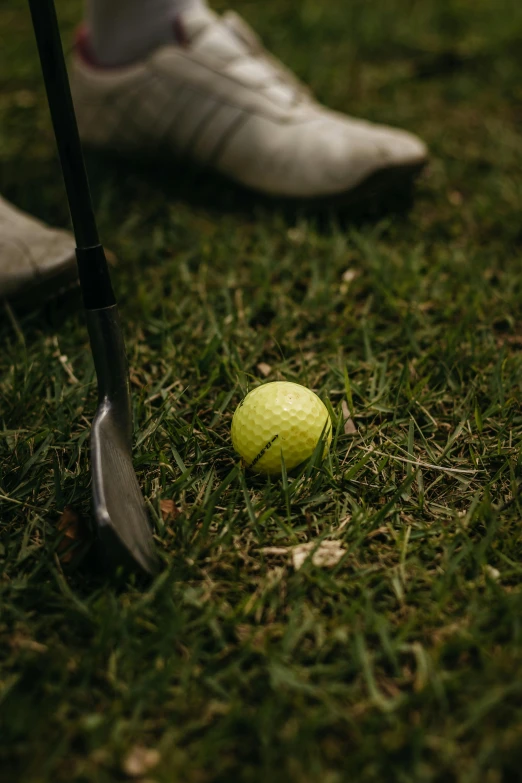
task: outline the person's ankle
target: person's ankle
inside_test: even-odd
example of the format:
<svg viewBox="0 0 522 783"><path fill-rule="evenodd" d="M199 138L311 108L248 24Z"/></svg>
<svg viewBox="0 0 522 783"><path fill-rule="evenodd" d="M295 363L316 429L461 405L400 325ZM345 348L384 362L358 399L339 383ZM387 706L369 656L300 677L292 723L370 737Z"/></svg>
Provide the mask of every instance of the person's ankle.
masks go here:
<svg viewBox="0 0 522 783"><path fill-rule="evenodd" d="M183 45L182 26L178 23L179 15L185 12L206 8L205 0L127 0L126 5L111 3L106 0L89 0L87 7L87 19L82 28L85 32L80 35L78 50L83 58L91 64L100 67L119 67L129 65L145 57L157 48L170 44Z"/></svg>

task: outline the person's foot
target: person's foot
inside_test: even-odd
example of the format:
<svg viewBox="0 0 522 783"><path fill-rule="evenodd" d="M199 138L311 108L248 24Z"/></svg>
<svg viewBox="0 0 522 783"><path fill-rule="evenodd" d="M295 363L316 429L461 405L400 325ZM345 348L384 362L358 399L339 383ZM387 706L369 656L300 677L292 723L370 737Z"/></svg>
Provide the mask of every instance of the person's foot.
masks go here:
<svg viewBox="0 0 522 783"><path fill-rule="evenodd" d="M0 197L0 298L5 299L17 298L25 295L34 289L40 298L45 293L56 294L68 283L72 282L76 277L75 244L72 235L65 231L50 228L34 218L20 211Z"/></svg>
<svg viewBox="0 0 522 783"><path fill-rule="evenodd" d="M98 67L90 51L88 32L80 32L72 61L72 88L83 142L95 147L136 155L149 153L189 160L216 170L240 184L269 195L305 199L347 194L355 198L369 186L372 193L396 183L409 184L428 159L425 143L408 132L355 119L330 110L317 103L302 84L277 60L267 53L250 27L234 12L219 16L204 7L178 15L174 28L175 42L157 48L151 55L129 66L108 68Z"/></svg>

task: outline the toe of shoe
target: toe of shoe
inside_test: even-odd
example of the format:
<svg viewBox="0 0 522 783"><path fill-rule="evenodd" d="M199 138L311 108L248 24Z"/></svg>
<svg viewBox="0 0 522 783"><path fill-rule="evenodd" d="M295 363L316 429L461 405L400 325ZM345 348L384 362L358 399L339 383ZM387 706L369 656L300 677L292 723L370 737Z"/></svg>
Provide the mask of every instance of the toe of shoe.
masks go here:
<svg viewBox="0 0 522 783"><path fill-rule="evenodd" d="M426 145L415 135L406 131L360 122L356 127L345 122L337 126L325 127L320 144L317 144L315 157L318 163L315 169L317 187L324 193L346 191L354 189L370 178L382 172L402 169L406 173L411 172L412 176L421 169L427 159L428 151ZM314 155L308 154L308 160L314 159Z"/></svg>
<svg viewBox="0 0 522 783"><path fill-rule="evenodd" d="M377 131L377 142L385 154L389 161L390 165L415 169L424 165L428 157L428 149L425 143L418 137L410 132L393 128L382 128Z"/></svg>
<svg viewBox="0 0 522 783"><path fill-rule="evenodd" d="M50 290L57 293L62 283L76 278L75 245L72 235L65 231L49 228L37 220L23 213L0 198L0 297L18 296L33 288L40 290L49 283Z"/></svg>
<svg viewBox="0 0 522 783"><path fill-rule="evenodd" d="M301 198L320 198L338 195L354 190L371 177L387 170L402 168L413 173L421 167L426 158L427 152L425 145L413 135L403 131L387 130L365 123L333 122L321 116L314 121L292 129L275 125L265 128L259 134L259 125L245 126L221 159L220 169L245 185L272 195Z"/></svg>

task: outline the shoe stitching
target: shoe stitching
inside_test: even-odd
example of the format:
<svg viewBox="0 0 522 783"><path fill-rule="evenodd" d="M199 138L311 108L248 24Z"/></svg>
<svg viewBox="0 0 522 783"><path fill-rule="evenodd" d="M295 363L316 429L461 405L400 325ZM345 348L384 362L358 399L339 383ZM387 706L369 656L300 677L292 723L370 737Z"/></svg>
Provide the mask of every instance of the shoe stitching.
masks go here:
<svg viewBox="0 0 522 783"><path fill-rule="evenodd" d="M120 113L116 123L111 129L108 137L109 143L114 140L114 136L121 131L122 123L127 121L126 109L129 108L127 102L134 99L149 83L153 77L153 73L148 73L138 84L134 84L127 88L124 93L118 93L116 99L114 96L114 91L110 91L100 100L82 101L83 105L92 107L94 110L94 114L89 121L89 126L92 127L97 125L103 112L106 112L111 103L114 109Z"/></svg>
<svg viewBox="0 0 522 783"><path fill-rule="evenodd" d="M246 50L245 54L232 58L227 65L241 59L248 59L259 61L268 66L273 76L273 83L278 84L282 83L292 88L295 97L294 106L298 103L297 99L301 97L310 96L310 91L288 67L278 58L266 49L262 40L242 17L233 11L229 11L219 18L219 24L225 28L229 34L233 35L236 40L243 44ZM270 80L265 87L272 82Z"/></svg>
<svg viewBox="0 0 522 783"><path fill-rule="evenodd" d="M228 106L242 112L248 113L252 116L259 116L281 124L285 124L290 120L296 125L302 122L308 122L310 118L304 118L299 121L291 118L281 117L275 117L270 113L265 111L258 106L254 106L250 104L245 105L241 105L237 102L233 102L222 95L214 93L198 84L190 84L190 89L202 97L218 100L223 106ZM170 75L159 69L150 62L149 67L153 71L162 79L168 82L171 78ZM225 78L236 87L238 82L226 74L220 73L220 77ZM195 60L196 64L205 68L212 73L217 73L205 64ZM249 90L248 86L239 83L244 90ZM265 84L263 89L271 85ZM295 105L290 108L295 109Z"/></svg>
<svg viewBox="0 0 522 783"><path fill-rule="evenodd" d="M181 122L192 102L196 91L189 85L178 82L177 87L179 89L177 110L174 112L172 105L172 96L173 88L171 80L167 84L163 74L154 72L156 83L164 91L165 101L162 111L167 112L172 114L161 134L156 137L156 143L160 144L164 143L171 133L172 129ZM179 94L183 94L183 92L187 93L184 97L183 101L179 101Z"/></svg>
<svg viewBox="0 0 522 783"><path fill-rule="evenodd" d="M173 113L162 132L157 138L157 143L161 145L164 144L171 134L173 128L179 121L180 117L183 117L190 103L191 95L190 96L191 88L185 85L181 85L181 90L186 93L177 113ZM163 111L170 111L170 105L171 97L169 94Z"/></svg>
<svg viewBox="0 0 522 783"><path fill-rule="evenodd" d="M148 70L138 84L130 86L119 100L114 98L114 92L110 92L100 101L85 101L86 104L98 109L90 120L90 125L95 126L100 119L101 114L112 104L114 109L121 115L111 129L107 138L108 143L117 143L118 133L122 135L127 145L137 143L125 133L125 126L133 125L139 136L143 136L143 130L134 120L133 108L128 104L140 99L140 94L150 86L151 81L161 84L168 83L165 90L169 97L165 101L164 110L168 110L168 103L171 99L172 91L172 77L157 68L153 62L149 60L148 64ZM271 114L264 111L257 106L248 105L244 107L237 102L233 102L220 95L217 96L208 89L204 89L199 85L183 85L178 80L178 88L185 88L205 98L218 101L224 106L228 106L238 111L244 112L278 121L282 124L286 122L288 118L274 118ZM182 111L177 114L169 124L167 128L157 139L162 140L170 133L174 125L186 112L190 101L188 100L182 105ZM225 73L219 71L219 76L234 86L239 85L242 89L249 90L247 86ZM212 73L217 73L206 64L191 56L190 52L183 51L183 55L187 57L199 67L204 68ZM250 88L254 91L260 93L268 87L280 83L281 79L276 78L266 82L262 87Z"/></svg>
<svg viewBox="0 0 522 783"><path fill-rule="evenodd" d="M194 129L191 137L180 152L181 156L187 156L192 152L202 134L211 122L221 108L221 104L214 99L210 109L202 116Z"/></svg>
<svg viewBox="0 0 522 783"><path fill-rule="evenodd" d="M235 117L229 126L223 133L221 137L217 142L211 154L206 161L206 165L210 167L216 166L235 135L252 116L239 109L239 115Z"/></svg>
<svg viewBox="0 0 522 783"><path fill-rule="evenodd" d="M201 165L207 166L211 166L222 145L224 144L228 135L232 133L234 126L241 124L243 118L249 117L242 110L226 105L221 105L219 109L211 119L205 130L206 135L204 145L200 153L201 161ZM223 119L220 130L216 131L215 127L220 114L223 114Z"/></svg>
<svg viewBox="0 0 522 783"><path fill-rule="evenodd" d="M138 84L135 90L128 89L121 100L116 99L115 104L121 114L113 130L113 138L117 133L121 134L126 143L131 145L136 143L136 137L141 140L143 137L143 126L135 120L136 113L133 102L142 100L143 95L149 88L154 80L153 74L147 74L145 78ZM125 128L133 128L134 132L131 137L127 134Z"/></svg>
<svg viewBox="0 0 522 783"><path fill-rule="evenodd" d="M187 93L182 101L178 100L178 108L160 135L155 138L155 144L161 144L168 140L173 127L180 126L183 118L189 109L192 103L201 99L212 101L212 105L207 114L202 117L191 138L183 148L176 137L172 140L176 148L176 154L183 156L197 144L198 139L208 125L221 109L229 109L240 114L233 117L229 126L217 141L209 157L213 160L214 155L219 154L229 135L233 133L234 126L239 125L238 121L245 115L244 120L248 119L248 114L241 108L234 104L222 99L217 100L211 92L200 89L196 86L179 83L173 89L178 89L180 94ZM173 87L171 78L162 71L152 68L147 85L153 80L164 92L164 104L161 111L172 111L171 105ZM139 89L135 89L131 99L139 99ZM121 119L116 127L114 135L124 119ZM123 112L124 108L120 101L119 110Z"/></svg>
<svg viewBox="0 0 522 783"><path fill-rule="evenodd" d="M293 86L281 78L275 73L272 79L267 79L261 88L258 84L254 86L242 83L238 78L230 75L222 70L218 70L200 59L191 52L183 50L183 55L198 66L204 68L212 74L218 73L221 78L225 79L235 87L239 86L245 89L249 89L253 92L260 92L268 87L280 85L281 82L287 86ZM226 65L237 62L242 59L246 60L262 58L256 58L251 55L240 55L227 63ZM293 109L302 102L298 100L292 106ZM299 92L295 89L295 93L299 98Z"/></svg>
<svg viewBox="0 0 522 783"><path fill-rule="evenodd" d="M115 100L115 107L121 114L112 132L112 141L122 130L122 125L131 125L136 132L133 139L127 136L126 140L128 144L136 143L136 134L143 138L143 126L134 119L135 113L134 102L142 100L142 93L150 88L152 83L163 90L163 105L160 111L155 112L156 116L152 118L153 124L157 117L168 110L172 102L172 84L169 84L169 89L164 85L161 75L152 70L147 74L147 78L134 89L128 89L122 101ZM169 134L173 123L180 116L182 116L190 100L190 87L178 82L179 94L188 93L181 103L181 108L175 115L173 119L168 121L167 125L160 134L150 139L149 146L159 143ZM108 95L106 102L112 97Z"/></svg>

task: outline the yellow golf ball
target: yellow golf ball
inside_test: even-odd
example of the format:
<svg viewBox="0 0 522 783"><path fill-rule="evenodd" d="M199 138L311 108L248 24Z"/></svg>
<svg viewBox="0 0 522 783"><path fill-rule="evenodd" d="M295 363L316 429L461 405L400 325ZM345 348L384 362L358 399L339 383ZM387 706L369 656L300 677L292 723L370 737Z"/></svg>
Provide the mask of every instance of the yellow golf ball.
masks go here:
<svg viewBox="0 0 522 783"><path fill-rule="evenodd" d="M255 388L241 401L233 416L231 434L234 448L249 468L256 472L270 474L280 474L283 457L287 471L291 470L310 457L322 436L325 443L324 457L328 451L332 437L332 424L327 408L315 393L303 386L289 382L270 382Z"/></svg>

